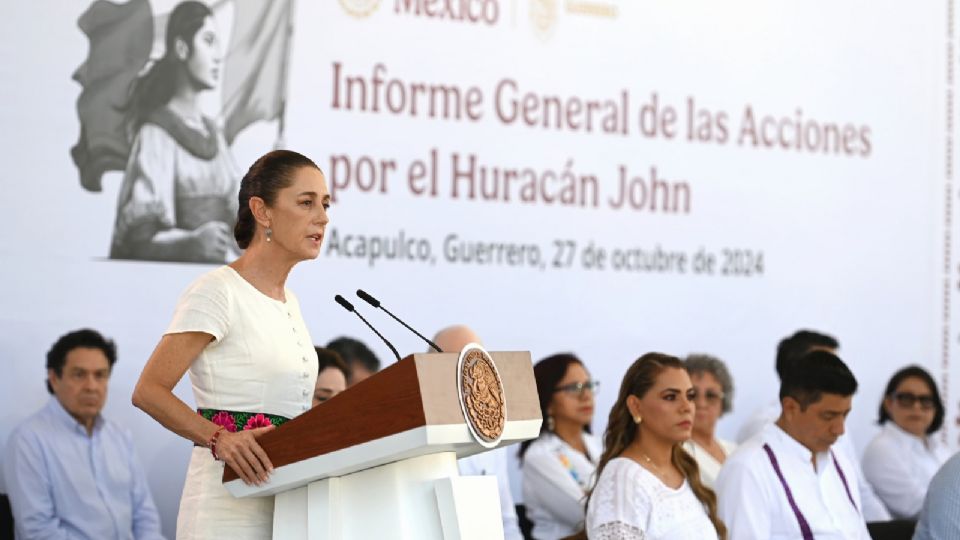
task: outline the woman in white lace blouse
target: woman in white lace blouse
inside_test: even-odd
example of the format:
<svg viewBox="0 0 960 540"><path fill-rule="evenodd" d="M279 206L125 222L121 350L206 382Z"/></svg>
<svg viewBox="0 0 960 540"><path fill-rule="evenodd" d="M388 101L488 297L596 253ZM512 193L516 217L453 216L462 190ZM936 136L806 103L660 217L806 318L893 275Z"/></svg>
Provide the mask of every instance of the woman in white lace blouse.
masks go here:
<svg viewBox="0 0 960 540"><path fill-rule="evenodd" d="M647 353L634 362L625 374L618 397L612 408L604 438L605 448L598 466L599 477L588 503L585 534L591 540L695 540L726 539L726 528L717 515L716 494L701 483L697 462L681 446L691 435L695 405L693 401L695 392L682 362L674 357L658 353Z"/></svg>

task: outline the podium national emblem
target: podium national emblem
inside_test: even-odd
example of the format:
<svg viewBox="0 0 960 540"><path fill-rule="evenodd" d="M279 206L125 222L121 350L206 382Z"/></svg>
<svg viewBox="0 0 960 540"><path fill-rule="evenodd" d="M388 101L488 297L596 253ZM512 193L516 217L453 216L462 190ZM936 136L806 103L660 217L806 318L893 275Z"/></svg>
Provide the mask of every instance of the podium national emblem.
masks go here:
<svg viewBox="0 0 960 540"><path fill-rule="evenodd" d="M498 444L504 430L506 419L506 409L502 382L496 367L488 353L480 345L470 344L462 350L458 367L458 378L460 399L465 418L475 439L484 447L492 447Z"/></svg>

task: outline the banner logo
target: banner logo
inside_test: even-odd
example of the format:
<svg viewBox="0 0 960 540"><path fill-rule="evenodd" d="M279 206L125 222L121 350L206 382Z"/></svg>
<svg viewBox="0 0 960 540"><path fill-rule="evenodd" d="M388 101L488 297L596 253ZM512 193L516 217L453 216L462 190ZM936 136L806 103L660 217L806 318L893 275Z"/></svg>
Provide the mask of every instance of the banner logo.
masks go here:
<svg viewBox="0 0 960 540"><path fill-rule="evenodd" d="M530 20L536 34L542 38L549 37L556 26L558 17L558 9L557 0L531 0L529 8L529 14Z"/></svg>
<svg viewBox="0 0 960 540"><path fill-rule="evenodd" d="M368 16L372 13L377 10L380 4L380 0L340 0L340 3L343 9L349 14L358 18L363 18Z"/></svg>
<svg viewBox="0 0 960 540"><path fill-rule="evenodd" d="M528 15L534 34L543 39L551 38L560 22L561 17L565 20L568 16L615 20L619 17L619 9L615 2L596 0L566 0L561 4L561 0L529 0L528 7Z"/></svg>

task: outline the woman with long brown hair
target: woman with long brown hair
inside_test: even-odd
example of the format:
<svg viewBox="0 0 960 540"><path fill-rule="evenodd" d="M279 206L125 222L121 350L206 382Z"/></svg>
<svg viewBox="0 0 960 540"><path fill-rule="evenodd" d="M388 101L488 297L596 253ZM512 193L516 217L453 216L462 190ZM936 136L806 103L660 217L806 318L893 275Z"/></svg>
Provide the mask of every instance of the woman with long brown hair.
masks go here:
<svg viewBox="0 0 960 540"><path fill-rule="evenodd" d="M695 391L682 362L674 357L658 353L647 353L634 362L626 372L616 401L611 410L604 439L605 449L599 461L597 484L589 498L586 520L586 534L589 539L650 540L660 539L683 540L726 539L726 528L718 517L716 495L701 482L696 461L682 448L682 443L691 437Z"/></svg>

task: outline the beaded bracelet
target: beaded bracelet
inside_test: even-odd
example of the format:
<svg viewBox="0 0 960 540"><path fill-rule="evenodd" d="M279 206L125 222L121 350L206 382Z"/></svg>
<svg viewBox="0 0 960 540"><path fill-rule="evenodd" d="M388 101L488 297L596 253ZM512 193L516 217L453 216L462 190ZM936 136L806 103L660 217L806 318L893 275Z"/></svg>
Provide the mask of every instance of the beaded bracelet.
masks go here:
<svg viewBox="0 0 960 540"><path fill-rule="evenodd" d="M221 425L217 430L211 437L207 445L210 449L214 459L219 461L220 459L216 452L216 447L217 441L221 433L225 429Z"/></svg>

